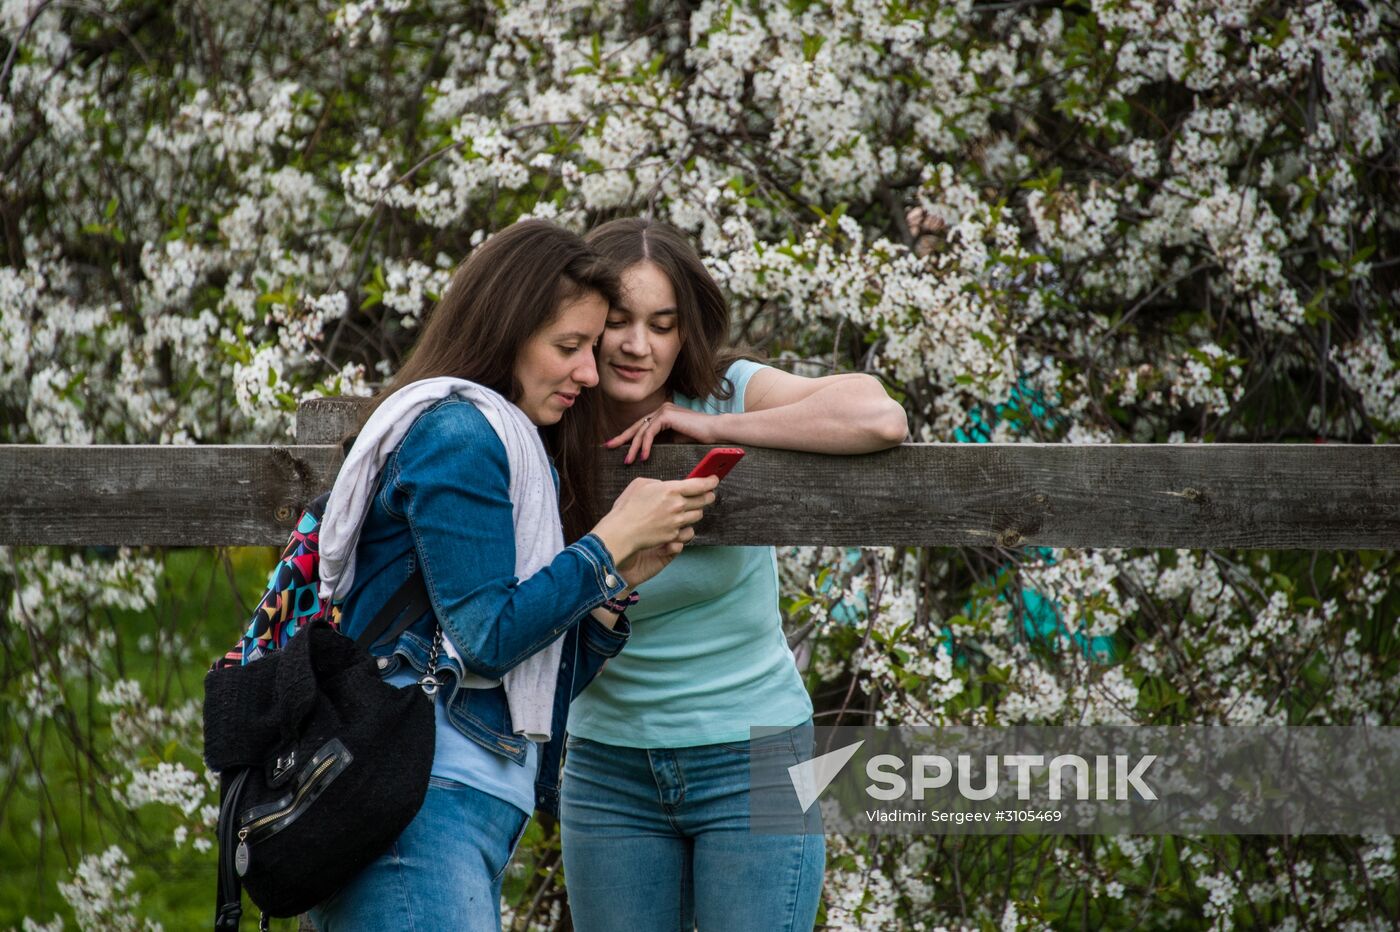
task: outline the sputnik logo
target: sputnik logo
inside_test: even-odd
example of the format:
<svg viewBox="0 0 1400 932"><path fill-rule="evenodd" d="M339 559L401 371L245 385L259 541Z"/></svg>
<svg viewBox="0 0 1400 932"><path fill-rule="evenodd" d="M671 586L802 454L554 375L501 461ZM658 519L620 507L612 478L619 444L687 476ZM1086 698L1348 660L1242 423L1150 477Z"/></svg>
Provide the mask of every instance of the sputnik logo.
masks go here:
<svg viewBox="0 0 1400 932"><path fill-rule="evenodd" d="M789 767L788 772L803 812L806 813L865 742L861 740L854 743Z"/></svg>

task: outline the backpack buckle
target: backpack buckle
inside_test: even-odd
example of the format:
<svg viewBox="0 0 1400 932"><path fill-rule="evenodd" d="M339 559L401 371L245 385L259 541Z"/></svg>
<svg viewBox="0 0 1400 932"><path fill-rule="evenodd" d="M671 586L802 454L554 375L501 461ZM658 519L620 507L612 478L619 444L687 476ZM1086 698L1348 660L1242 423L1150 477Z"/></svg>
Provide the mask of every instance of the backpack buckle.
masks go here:
<svg viewBox="0 0 1400 932"><path fill-rule="evenodd" d="M267 781L269 788L276 788L286 782L297 766L298 758L296 749L293 745L284 752L279 751L272 762L267 765Z"/></svg>
<svg viewBox="0 0 1400 932"><path fill-rule="evenodd" d="M273 778L276 779L281 777L296 764L296 752L295 748L286 755L278 757L274 763Z"/></svg>

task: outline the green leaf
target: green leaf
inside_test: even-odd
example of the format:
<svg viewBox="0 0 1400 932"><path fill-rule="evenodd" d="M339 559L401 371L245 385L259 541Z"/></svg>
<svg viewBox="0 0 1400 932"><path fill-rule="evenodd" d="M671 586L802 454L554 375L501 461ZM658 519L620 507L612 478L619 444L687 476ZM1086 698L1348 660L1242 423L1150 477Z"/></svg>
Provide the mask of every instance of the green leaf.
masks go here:
<svg viewBox="0 0 1400 932"><path fill-rule="evenodd" d="M1375 244L1368 244L1360 249L1348 259L1347 263L1348 269L1356 265L1367 260L1376 250Z"/></svg>
<svg viewBox="0 0 1400 932"><path fill-rule="evenodd" d="M787 605L787 611L791 614L797 613L805 609L813 603L812 597L805 595L791 598Z"/></svg>
<svg viewBox="0 0 1400 932"><path fill-rule="evenodd" d="M1021 182L1020 187L1031 190L1051 191L1060 187L1063 173L1061 166L1055 166L1049 173L1038 178Z"/></svg>
<svg viewBox="0 0 1400 932"><path fill-rule="evenodd" d="M1264 40L1264 44L1271 49L1277 49L1291 33L1291 29L1289 21L1285 16L1277 19L1274 26L1273 32L1268 38ZM1270 21L1266 18L1265 23Z"/></svg>
<svg viewBox="0 0 1400 932"><path fill-rule="evenodd" d="M225 341L220 341L220 346L227 356L245 365L251 362L252 355L251 351L246 345Z"/></svg>
<svg viewBox="0 0 1400 932"><path fill-rule="evenodd" d="M981 678L984 682L999 685L1003 685L1010 682L1010 668L993 665L989 665Z"/></svg>

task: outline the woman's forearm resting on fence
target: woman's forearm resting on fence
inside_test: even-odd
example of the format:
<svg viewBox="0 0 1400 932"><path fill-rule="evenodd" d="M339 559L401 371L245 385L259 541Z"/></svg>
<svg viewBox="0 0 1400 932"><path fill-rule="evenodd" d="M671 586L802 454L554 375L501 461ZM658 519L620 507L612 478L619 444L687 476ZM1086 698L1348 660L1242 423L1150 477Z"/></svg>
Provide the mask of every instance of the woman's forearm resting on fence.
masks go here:
<svg viewBox="0 0 1400 932"><path fill-rule="evenodd" d="M872 376L852 372L809 380L770 368L754 374L746 388L743 414L717 414L715 432L722 441L819 453L856 454L885 449L905 441L908 432L907 417L901 405L887 395L881 383Z"/></svg>

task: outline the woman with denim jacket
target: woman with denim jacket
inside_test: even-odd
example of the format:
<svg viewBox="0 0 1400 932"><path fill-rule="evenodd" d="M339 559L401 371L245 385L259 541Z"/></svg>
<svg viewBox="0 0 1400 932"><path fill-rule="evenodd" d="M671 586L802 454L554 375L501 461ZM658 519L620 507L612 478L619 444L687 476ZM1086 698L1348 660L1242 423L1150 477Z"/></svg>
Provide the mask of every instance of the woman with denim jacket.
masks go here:
<svg viewBox="0 0 1400 932"><path fill-rule="evenodd" d="M498 931L502 875L534 809L556 812L559 765L568 705L627 640L630 626L613 600L656 573L682 549L712 495L713 480L634 481L596 523L591 492L597 425L590 389L598 383L593 351L617 288L615 272L574 234L546 222L526 220L492 237L459 266L407 362L375 401L380 406L401 388L444 375L467 380L508 398L541 433L559 496L564 539L574 541L528 578L517 578L513 474L505 445L478 405L459 394L448 394L419 413L381 469L354 552L356 567L342 617L341 630L353 638L414 569L422 573L432 608L377 658L382 675L395 685L413 689L436 655L436 744L430 784L420 812L387 853L310 914L322 932L395 928ZM502 677L562 637L547 735L518 733ZM437 627L452 650L432 650Z"/></svg>
<svg viewBox="0 0 1400 932"><path fill-rule="evenodd" d="M582 932L624 929L796 930L812 928L817 915L826 855L818 818L802 836L750 832L749 763L760 753L779 772L812 755L812 706L781 628L775 552L771 547L691 548L637 590L629 647L576 700L570 711L561 821L567 891L575 927ZM904 411L873 377L857 373L805 379L720 351L729 337L729 311L722 294L686 238L666 224L624 218L591 231L587 242L622 268L622 296L610 312L597 356L609 448L626 448L625 462L645 459L658 439L700 443L748 444L824 453L862 453L898 445L908 432ZM777 733L750 741L750 726L774 726Z"/></svg>

